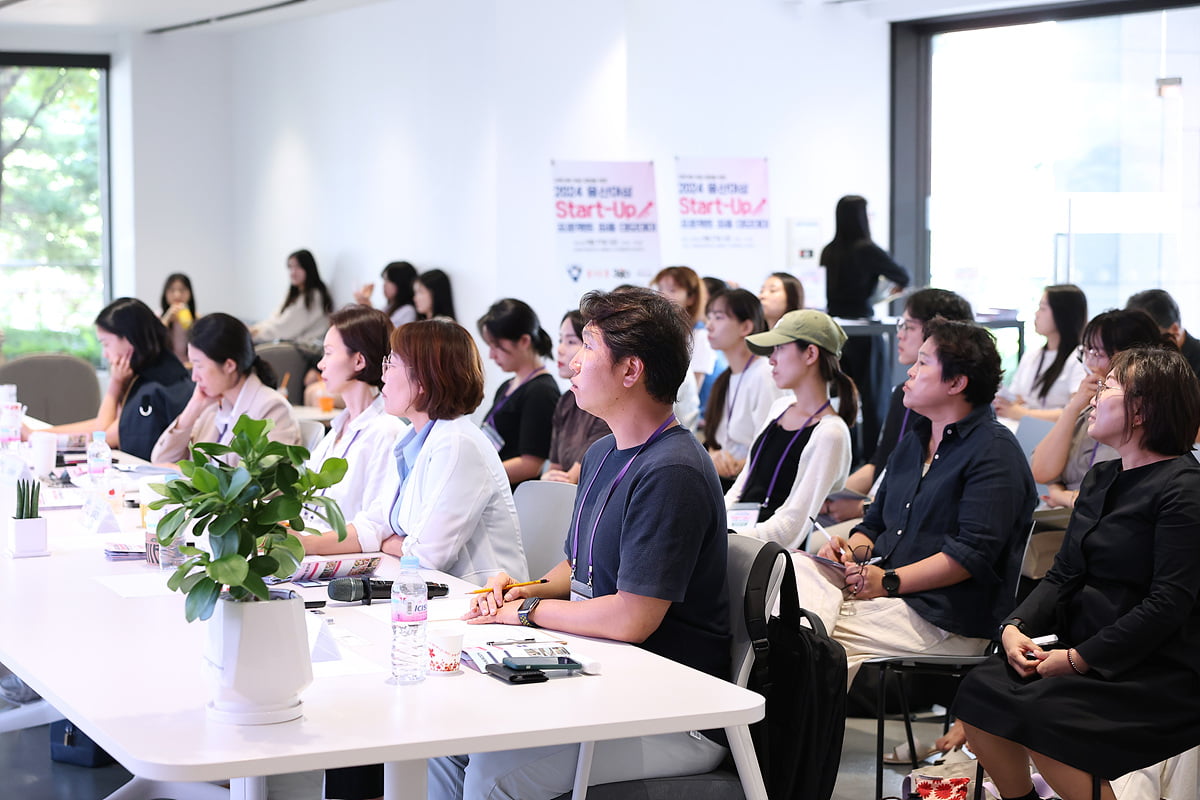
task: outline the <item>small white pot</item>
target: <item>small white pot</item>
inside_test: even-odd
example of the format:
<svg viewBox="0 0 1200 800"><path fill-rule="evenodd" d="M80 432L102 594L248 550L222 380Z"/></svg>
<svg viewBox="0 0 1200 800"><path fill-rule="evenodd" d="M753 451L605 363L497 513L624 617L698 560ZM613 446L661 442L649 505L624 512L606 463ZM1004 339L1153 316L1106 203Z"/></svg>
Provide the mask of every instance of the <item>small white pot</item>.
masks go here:
<svg viewBox="0 0 1200 800"><path fill-rule="evenodd" d="M271 724L298 718L303 710L299 695L313 680L305 623L303 599L298 596L285 599L282 592L272 592L281 599L245 602L234 601L225 593L218 601L212 617L208 622L205 671L209 682L210 696L207 708L209 718L220 722L249 725Z"/></svg>
<svg viewBox="0 0 1200 800"><path fill-rule="evenodd" d="M8 549L9 554L15 558L21 558L45 556L50 555L47 546L47 522L45 518L38 517L30 519L20 519L10 518Z"/></svg>

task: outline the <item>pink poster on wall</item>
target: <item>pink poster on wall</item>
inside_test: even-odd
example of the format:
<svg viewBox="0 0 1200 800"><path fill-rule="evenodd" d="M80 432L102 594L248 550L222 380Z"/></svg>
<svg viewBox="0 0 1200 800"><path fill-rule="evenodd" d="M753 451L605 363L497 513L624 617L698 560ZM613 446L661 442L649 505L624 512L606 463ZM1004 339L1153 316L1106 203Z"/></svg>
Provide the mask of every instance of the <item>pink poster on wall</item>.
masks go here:
<svg viewBox="0 0 1200 800"><path fill-rule="evenodd" d="M771 251L770 211L768 189L768 166L766 158L702 158L678 157L676 164L681 243L684 261L701 273L723 276L755 287L772 268Z"/></svg>
<svg viewBox="0 0 1200 800"><path fill-rule="evenodd" d="M625 283L646 286L660 267L659 227L653 162L607 162L555 161L552 165L557 268L575 296L592 289L610 289Z"/></svg>

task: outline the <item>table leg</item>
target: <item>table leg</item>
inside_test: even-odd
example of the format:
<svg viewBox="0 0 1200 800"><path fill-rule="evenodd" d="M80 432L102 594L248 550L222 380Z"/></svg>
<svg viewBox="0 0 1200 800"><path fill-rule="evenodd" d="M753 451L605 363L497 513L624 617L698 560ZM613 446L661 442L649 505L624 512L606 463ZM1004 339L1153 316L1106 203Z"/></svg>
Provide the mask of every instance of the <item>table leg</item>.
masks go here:
<svg viewBox="0 0 1200 800"><path fill-rule="evenodd" d="M230 780L230 787L229 796L230 800L267 800L267 780L265 776L247 778L238 778Z"/></svg>
<svg viewBox="0 0 1200 800"><path fill-rule="evenodd" d="M746 800L767 800L767 793L748 727L747 725L725 728L729 744L741 781Z"/></svg>
<svg viewBox="0 0 1200 800"><path fill-rule="evenodd" d="M425 759L384 763L384 800L425 800L427 796L427 763Z"/></svg>
<svg viewBox="0 0 1200 800"><path fill-rule="evenodd" d="M150 800L167 797L183 800L227 800L232 797L239 797L228 790L215 784L199 782L195 783L150 780L134 776L131 780L109 795L105 800ZM265 779L248 779L263 781L264 791L256 797L265 800Z"/></svg>
<svg viewBox="0 0 1200 800"><path fill-rule="evenodd" d="M579 745L579 751L576 774L573 789L572 800L585 800L587 794L588 784L595 746L595 742L584 742Z"/></svg>

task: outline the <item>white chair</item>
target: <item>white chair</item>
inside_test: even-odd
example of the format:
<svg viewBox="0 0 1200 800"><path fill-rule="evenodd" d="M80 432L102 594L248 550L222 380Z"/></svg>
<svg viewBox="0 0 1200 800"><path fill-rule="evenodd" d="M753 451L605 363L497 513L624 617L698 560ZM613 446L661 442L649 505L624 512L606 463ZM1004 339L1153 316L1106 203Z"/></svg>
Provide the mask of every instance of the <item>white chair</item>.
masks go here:
<svg viewBox="0 0 1200 800"><path fill-rule="evenodd" d="M313 451L325 435L326 431L324 424L316 420L300 419L298 422L302 438L302 445L310 451Z"/></svg>
<svg viewBox="0 0 1200 800"><path fill-rule="evenodd" d="M565 558L563 546L569 531L577 486L572 484L552 481L530 480L519 485L513 495L520 526L521 538L531 579L540 578Z"/></svg>

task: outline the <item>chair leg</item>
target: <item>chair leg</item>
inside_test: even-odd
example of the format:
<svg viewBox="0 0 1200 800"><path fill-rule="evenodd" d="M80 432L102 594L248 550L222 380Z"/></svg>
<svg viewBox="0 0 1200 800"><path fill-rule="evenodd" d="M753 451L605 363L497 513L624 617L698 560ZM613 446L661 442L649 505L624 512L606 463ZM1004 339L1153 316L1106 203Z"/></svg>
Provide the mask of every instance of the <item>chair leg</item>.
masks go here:
<svg viewBox="0 0 1200 800"><path fill-rule="evenodd" d="M912 728L912 720L907 698L906 684L903 673L898 671L896 674L907 744L908 744L912 769L915 770L919 768L919 759L915 744L915 739Z"/></svg>
<svg viewBox="0 0 1200 800"><path fill-rule="evenodd" d="M875 799L882 800L883 794L883 769L885 713L886 703L886 687L889 671L888 666L885 664L880 666L879 679L877 691L877 745Z"/></svg>
<svg viewBox="0 0 1200 800"><path fill-rule="evenodd" d="M976 766L975 782L975 786L973 794L973 800L982 800L983 793L984 771L981 761L976 757L977 768Z"/></svg>
<svg viewBox="0 0 1200 800"><path fill-rule="evenodd" d="M1101 779L1099 775L1093 775L1093 787L1092 794L1093 800L1101 800Z"/></svg>

